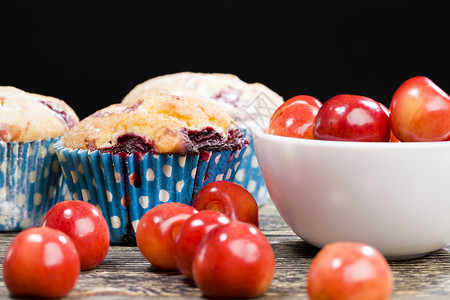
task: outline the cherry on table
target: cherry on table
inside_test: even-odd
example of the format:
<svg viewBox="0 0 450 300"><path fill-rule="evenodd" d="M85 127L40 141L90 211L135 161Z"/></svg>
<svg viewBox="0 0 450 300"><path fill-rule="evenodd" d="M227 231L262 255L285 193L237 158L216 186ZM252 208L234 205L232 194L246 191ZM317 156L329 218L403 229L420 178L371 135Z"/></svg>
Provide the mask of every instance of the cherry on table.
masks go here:
<svg viewBox="0 0 450 300"><path fill-rule="evenodd" d="M307 278L307 289L310 299L384 299L389 299L392 291L392 277L389 265L386 260L380 252L371 246L363 243L353 242L334 242L323 247L312 261Z"/></svg>
<svg viewBox="0 0 450 300"><path fill-rule="evenodd" d="M236 183L228 181L215 181L206 185L195 195L192 206L199 210L213 210L225 214L233 220L237 220L250 223L256 226L259 224L259 209L256 201L250 193L242 186Z"/></svg>
<svg viewBox="0 0 450 300"><path fill-rule="evenodd" d="M58 203L51 208L46 214L41 224L41 227L49 227L58 229L67 234L72 240L76 247L80 257L81 269L83 271L92 269L101 263L106 256L109 250L110 238L108 226L100 210L92 204L84 201L74 200L66 200Z"/></svg>
<svg viewBox="0 0 450 300"><path fill-rule="evenodd" d="M153 265L159 268L169 270L176 270L177 266L175 258L175 240L182 224L192 215L198 212L195 208L186 204L174 202L169 202L158 205L152 208L142 216L138 224L136 232L136 237L137 245L142 255Z"/></svg>
<svg viewBox="0 0 450 300"><path fill-rule="evenodd" d="M12 296L17 297L28 297L61 298L67 295L74 287L78 279L80 271L80 260L76 247L70 238L66 234L59 230L47 227L34 227L25 230L18 234L9 246L5 254L3 264L3 277L5 284Z"/></svg>
<svg viewBox="0 0 450 300"><path fill-rule="evenodd" d="M217 298L248 298L257 297L263 294L269 287L273 278L275 270L275 259L273 250L267 239L257 227L249 223L234 220L228 224L218 226L212 229L203 239L198 246L193 264L193 274L195 283L206 297Z"/></svg>
<svg viewBox="0 0 450 300"><path fill-rule="evenodd" d="M175 241L175 257L178 270L183 274L189 278L193 279L192 266L194 260L197 247L207 233L217 226L227 224L231 222L230 218L223 214L212 210L203 210L189 217L181 226Z"/></svg>

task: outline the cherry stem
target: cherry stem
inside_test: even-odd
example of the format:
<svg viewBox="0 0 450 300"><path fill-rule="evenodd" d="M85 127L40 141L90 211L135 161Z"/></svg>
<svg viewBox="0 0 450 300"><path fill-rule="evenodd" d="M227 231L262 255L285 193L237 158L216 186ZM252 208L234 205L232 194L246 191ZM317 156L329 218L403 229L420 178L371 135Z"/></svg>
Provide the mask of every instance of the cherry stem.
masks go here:
<svg viewBox="0 0 450 300"><path fill-rule="evenodd" d="M212 201L208 203L205 209L214 211L218 212L223 213L223 207L220 202L216 201Z"/></svg>

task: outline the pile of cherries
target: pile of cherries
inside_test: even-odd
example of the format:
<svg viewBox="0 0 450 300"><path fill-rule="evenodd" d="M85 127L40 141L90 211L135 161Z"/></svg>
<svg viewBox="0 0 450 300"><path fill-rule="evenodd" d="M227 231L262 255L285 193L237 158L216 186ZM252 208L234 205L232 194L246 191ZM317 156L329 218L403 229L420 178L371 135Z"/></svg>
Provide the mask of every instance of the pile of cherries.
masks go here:
<svg viewBox="0 0 450 300"><path fill-rule="evenodd" d="M275 258L272 248L264 234L259 229L259 208L253 196L244 188L236 183L225 181L216 181L205 186L196 195L191 206L180 203L165 203L152 208L141 218L136 231L136 239L139 250L148 261L156 267L168 270L178 270L187 277L193 279L204 295L210 297L246 298L260 296L269 288L275 272ZM68 294L75 286L81 271L90 270L100 264L108 253L110 240L107 224L99 209L90 203L82 201L63 201L52 207L45 216L40 227L32 228L22 231L12 242L6 252L3 267L5 285L14 297L31 297L61 298Z"/></svg>
<svg viewBox="0 0 450 300"><path fill-rule="evenodd" d="M248 298L261 296L269 287L275 273L275 258L272 248L264 234L258 229L259 217L258 205L252 195L244 188L236 183L225 181L216 181L205 186L194 197L192 206L180 203L167 203L156 206L147 212L139 222L136 233L136 238L138 247L143 256L154 266L168 270L178 270L187 277L194 280L196 285L206 297L215 298Z"/></svg>
<svg viewBox="0 0 450 300"><path fill-rule="evenodd" d="M291 98L280 106L273 115L269 124L267 132L274 135L310 139L344 141L371 142L422 142L450 140L450 97L427 77L417 76L407 80L397 89L392 98L389 109L379 102L364 96L350 95L337 95L322 103L314 97L302 95Z"/></svg>

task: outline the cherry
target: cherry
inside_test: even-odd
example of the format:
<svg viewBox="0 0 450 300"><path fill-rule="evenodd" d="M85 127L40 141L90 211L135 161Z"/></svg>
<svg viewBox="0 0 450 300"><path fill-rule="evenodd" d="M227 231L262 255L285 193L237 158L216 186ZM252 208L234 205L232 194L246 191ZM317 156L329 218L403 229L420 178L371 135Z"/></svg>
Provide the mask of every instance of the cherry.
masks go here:
<svg viewBox="0 0 450 300"><path fill-rule="evenodd" d="M447 94L431 80L422 76L417 76L407 80L398 88L394 94L390 104L391 116L391 125L395 136L402 142L415 142L438 141L450 140L450 96Z"/></svg>
<svg viewBox="0 0 450 300"><path fill-rule="evenodd" d="M267 133L280 136L313 139L313 125L317 114L322 104L320 101L313 97L305 95L300 95L292 98L283 103L274 113L271 118L267 131Z"/></svg>
<svg viewBox="0 0 450 300"><path fill-rule="evenodd" d="M275 257L271 246L264 235L257 227L249 223L237 221L232 221L231 223L217 226L207 234L198 246L193 264L193 274L195 283L206 297L217 298L246 298L257 297L263 294L269 287L273 278L275 270Z"/></svg>
<svg viewBox="0 0 450 300"><path fill-rule="evenodd" d="M106 221L98 208L89 202L78 201L66 201L60 202L53 206L46 214L41 224L41 227L50 227L60 230L69 236L74 243L80 256L81 270L89 270L95 267L102 262L108 253L110 240L109 231Z"/></svg>
<svg viewBox="0 0 450 300"><path fill-rule="evenodd" d="M66 234L59 230L47 227L41 228L34 227L25 230L18 234L9 246L5 254L3 264L3 278L6 286L10 292L15 297L32 297L61 298L67 295L74 287L78 279L80 271L80 260L76 247L70 238Z"/></svg>
<svg viewBox="0 0 450 300"><path fill-rule="evenodd" d="M366 244L354 242L336 242L327 245L319 251L311 263L307 279L307 288L310 299L388 299L392 291L392 277L389 265L381 253L373 247Z"/></svg>
<svg viewBox="0 0 450 300"><path fill-rule="evenodd" d="M213 210L225 214L233 220L248 222L257 226L259 222L259 211L257 203L251 194L243 187L236 183L227 181L215 181L206 185L195 195L192 205L198 210Z"/></svg>
<svg viewBox="0 0 450 300"><path fill-rule="evenodd" d="M219 212L208 210L203 210L189 217L181 226L175 242L175 257L178 270L183 274L191 279L193 278L192 269L192 265L194 260L197 247L205 235L214 228L219 225L227 224L231 222L230 218Z"/></svg>
<svg viewBox="0 0 450 300"><path fill-rule="evenodd" d="M136 232L136 239L138 247L142 255L153 265L161 269L176 270L177 268L175 257L175 240L181 226L186 219L198 211L191 206L181 203L173 202L169 202L158 205L152 208L142 216L138 224Z"/></svg>
<svg viewBox="0 0 450 300"><path fill-rule="evenodd" d="M320 109L316 117L313 130L314 138L324 140L352 141L367 142L388 142L390 139L390 122L388 114L379 102L363 96L349 95L337 95L326 101Z"/></svg>

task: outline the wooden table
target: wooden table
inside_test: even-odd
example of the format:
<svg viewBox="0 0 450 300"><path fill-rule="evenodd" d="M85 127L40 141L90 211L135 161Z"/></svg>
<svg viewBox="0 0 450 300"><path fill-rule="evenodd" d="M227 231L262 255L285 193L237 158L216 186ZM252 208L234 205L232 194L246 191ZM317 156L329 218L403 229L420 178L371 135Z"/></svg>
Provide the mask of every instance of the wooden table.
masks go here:
<svg viewBox="0 0 450 300"><path fill-rule="evenodd" d="M81 273L75 289L67 297L68 299L91 298L106 298L123 299L132 297L141 298L150 296L154 297L175 298L202 298L200 290L195 287L194 283L175 271L162 271L150 265L140 254L136 247L112 246L105 260L93 270ZM260 209L260 228L265 233L273 247L276 258L276 274L269 289L262 298L285 298L306 299L306 278L310 262L318 250L304 242L293 233L280 217L273 204L270 202ZM390 262L394 278L394 288L392 299L421 299L425 298L438 299L450 298L450 246L421 258L407 261ZM16 234L4 233L0 235L0 254L3 259L7 247ZM10 297L1 276L0 289L0 298Z"/></svg>

